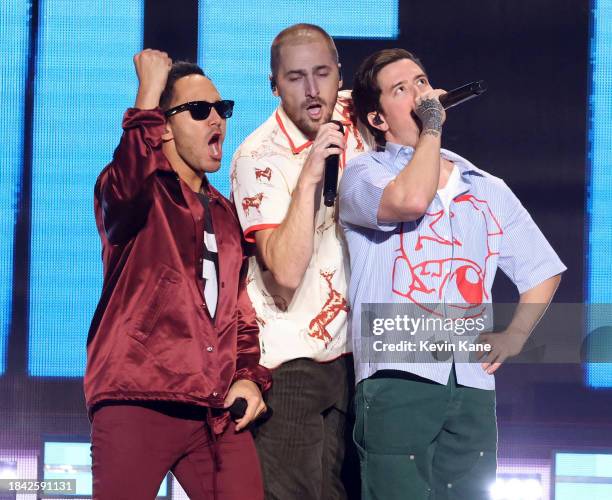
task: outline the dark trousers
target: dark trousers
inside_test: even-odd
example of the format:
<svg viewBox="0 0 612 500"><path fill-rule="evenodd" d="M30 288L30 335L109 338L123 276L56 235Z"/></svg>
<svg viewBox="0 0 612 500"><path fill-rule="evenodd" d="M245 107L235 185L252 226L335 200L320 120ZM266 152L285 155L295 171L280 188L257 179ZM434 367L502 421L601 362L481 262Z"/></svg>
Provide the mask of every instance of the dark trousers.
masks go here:
<svg viewBox="0 0 612 500"><path fill-rule="evenodd" d="M100 500L141 500L154 499L167 472L171 470L191 500L238 500L263 499L263 487L258 459L251 434L247 432L236 433L232 423L213 445L209 428L206 422L206 410L185 405L163 404L148 405L114 404L101 407L94 413L92 425L92 450L93 498Z"/></svg>
<svg viewBox="0 0 612 500"><path fill-rule="evenodd" d="M271 418L256 429L256 445L262 466L266 500L332 500L348 498L343 480L358 491L358 469L356 453L346 449L346 444L351 442L352 417L347 415L354 384L352 357L345 356L328 363L320 363L307 359L298 359L285 363L273 371L273 385L265 399L273 411Z"/></svg>
<svg viewBox="0 0 612 500"><path fill-rule="evenodd" d="M404 372L389 370L379 372L358 384L356 396L356 420L354 436L360 455L363 500L489 500L489 487L495 481L497 432L495 413L495 391L476 389L457 385L453 369L447 385L441 385Z"/></svg>

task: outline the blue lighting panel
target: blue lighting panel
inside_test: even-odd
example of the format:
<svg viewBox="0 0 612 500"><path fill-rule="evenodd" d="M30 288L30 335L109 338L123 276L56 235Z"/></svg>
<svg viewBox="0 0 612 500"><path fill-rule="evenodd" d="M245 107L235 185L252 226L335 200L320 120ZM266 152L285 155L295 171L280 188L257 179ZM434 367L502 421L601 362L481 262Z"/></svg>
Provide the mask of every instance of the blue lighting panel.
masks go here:
<svg viewBox="0 0 612 500"><path fill-rule="evenodd" d="M76 491L71 495L62 495L68 497L76 495L88 497L92 495L92 464L90 442L75 442L45 441L43 445L43 452L44 460L42 481L65 481L71 479L76 479ZM169 475L165 475L156 498L168 498Z"/></svg>
<svg viewBox="0 0 612 500"><path fill-rule="evenodd" d="M0 375L6 370L8 331L12 309L13 256L14 234L21 168L23 163L24 105L28 54L29 18L29 2L22 0L5 0L0 3L0 55L0 99L2 103L2 112L0 116L0 181L0 367Z"/></svg>
<svg viewBox="0 0 612 500"><path fill-rule="evenodd" d="M87 331L100 294L102 278L101 248L95 225L93 209L93 190L97 175L110 160L121 135L121 121L124 110L132 104L138 87L131 57L142 48L144 0L41 0L35 92L31 256L29 373L34 376L82 376L85 368Z"/></svg>
<svg viewBox="0 0 612 500"><path fill-rule="evenodd" d="M590 107L590 178L588 188L587 207L589 222L587 262L588 302L592 304L607 304L607 307L597 308L597 314L591 311L588 327L589 332L601 326L612 324L611 304L612 300L611 272L612 266L612 162L612 85L612 0L593 0L591 44L592 78L591 84ZM588 385L595 388L612 387L612 363L588 363L586 367L586 377ZM612 352L612 337L606 346L602 347L607 350L609 356Z"/></svg>
<svg viewBox="0 0 612 500"><path fill-rule="evenodd" d="M303 22L319 25L335 38L368 39L393 39L399 35L398 0L380 0L375 3L365 0L355 0L348 2L332 2L321 0L278 0L238 1L199 0L199 37L198 60L217 87L222 97L236 100L234 116L228 122L222 166L219 172L210 176L211 181L224 194L229 194L229 165L233 154L240 143L268 117L277 105L278 101L271 93L268 77L270 71L269 56L270 45L276 33L293 24Z"/></svg>
<svg viewBox="0 0 612 500"><path fill-rule="evenodd" d="M574 500L578 499L605 500L612 498L612 454L585 453L555 453L555 468L553 472L555 495L555 500Z"/></svg>

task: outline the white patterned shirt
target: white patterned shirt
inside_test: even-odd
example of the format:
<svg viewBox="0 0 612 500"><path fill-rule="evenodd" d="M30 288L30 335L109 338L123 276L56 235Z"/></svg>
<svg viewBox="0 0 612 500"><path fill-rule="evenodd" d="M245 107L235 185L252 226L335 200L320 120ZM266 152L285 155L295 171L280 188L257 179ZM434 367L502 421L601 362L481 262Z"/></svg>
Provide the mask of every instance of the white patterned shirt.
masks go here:
<svg viewBox="0 0 612 500"><path fill-rule="evenodd" d="M254 256L250 259L247 289L256 312L260 328L261 364L270 369L292 359L309 358L321 362L330 361L352 350L347 339L347 320L348 310L347 297L349 270L348 254L342 230L338 224L337 206L325 207L322 198L316 213L313 256L299 286L291 296L276 283L270 271L262 269ZM234 155L231 166L232 195L246 240L253 242L255 231L277 227L285 218L299 176L312 144L293 123L280 105L270 117L243 142ZM339 178L346 162L364 150L364 142L350 120L350 92L344 91L339 94L332 118L343 123L347 147L340 160Z"/></svg>

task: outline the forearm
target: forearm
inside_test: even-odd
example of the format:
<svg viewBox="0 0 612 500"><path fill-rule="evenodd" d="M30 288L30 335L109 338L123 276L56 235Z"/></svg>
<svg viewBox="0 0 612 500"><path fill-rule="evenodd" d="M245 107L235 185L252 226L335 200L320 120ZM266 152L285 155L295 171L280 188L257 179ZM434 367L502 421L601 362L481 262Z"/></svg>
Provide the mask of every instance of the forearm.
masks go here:
<svg viewBox="0 0 612 500"><path fill-rule="evenodd" d="M404 201L404 205L414 204L418 211L424 212L430 204L436 194L440 175L440 158L441 136L422 133L411 159L395 180L396 184L397 196Z"/></svg>
<svg viewBox="0 0 612 500"><path fill-rule="evenodd" d="M131 109L126 113L123 123L124 132L112 161L99 176L96 186L96 195L103 210L104 227L110 240L118 243L127 239L146 217L146 213L150 204L149 194L147 190L148 179L162 163L161 136L164 124L163 116L157 111L141 111Z"/></svg>
<svg viewBox="0 0 612 500"><path fill-rule="evenodd" d="M159 90L155 89L145 88L139 87L134 107L138 109L145 110L150 110L155 108L159 106L160 94Z"/></svg>
<svg viewBox="0 0 612 500"><path fill-rule="evenodd" d="M538 285L520 295L520 299L508 329L526 338L529 336L546 311L559 285L561 279L561 275L556 275L544 281Z"/></svg>
<svg viewBox="0 0 612 500"><path fill-rule="evenodd" d="M492 374L509 358L515 356L521 352L529 336L545 312L552 299L560 281L560 275L555 275L529 290L521 294L519 303L509 326L504 330L502 335L492 334L481 335L479 342L488 346L488 353L478 357L483 361L482 367L488 374Z"/></svg>
<svg viewBox="0 0 612 500"><path fill-rule="evenodd" d="M258 231L255 237L260 258L265 266L271 271L276 281L280 286L294 290L298 287L309 265L313 252L315 227L314 222L316 209L315 200L321 199L317 195L321 188L326 158L333 154L341 154L346 146L345 139L335 123L327 123L320 127L314 140L308 156L303 165L296 185L292 193L287 212L281 224L274 229Z"/></svg>
<svg viewBox="0 0 612 500"><path fill-rule="evenodd" d="M318 184L297 181L298 183L292 194L292 199L283 222L269 233L262 246L258 240L259 253L265 265L272 273L278 284L285 287L293 289L298 287L312 257L314 242L315 191Z"/></svg>
<svg viewBox="0 0 612 500"><path fill-rule="evenodd" d="M421 121L421 132L415 147L412 157L395 179L385 188L379 212L379 222L399 222L416 220L422 216L429 206L435 195L439 184L441 163L440 154L442 127L445 117L445 113L437 98L430 96L422 100L415 110Z"/></svg>

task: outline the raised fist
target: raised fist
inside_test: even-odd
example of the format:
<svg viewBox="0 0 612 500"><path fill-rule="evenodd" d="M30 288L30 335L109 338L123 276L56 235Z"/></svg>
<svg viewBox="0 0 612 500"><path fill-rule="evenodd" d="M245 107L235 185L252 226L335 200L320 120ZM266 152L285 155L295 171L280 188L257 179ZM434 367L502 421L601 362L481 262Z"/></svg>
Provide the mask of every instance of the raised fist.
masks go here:
<svg viewBox="0 0 612 500"><path fill-rule="evenodd" d="M165 87L170 69L172 65L172 61L168 54L161 51L150 49L145 49L135 55L133 59L136 71L139 81L139 87L135 107L142 109L151 109L158 106L160 97Z"/></svg>

